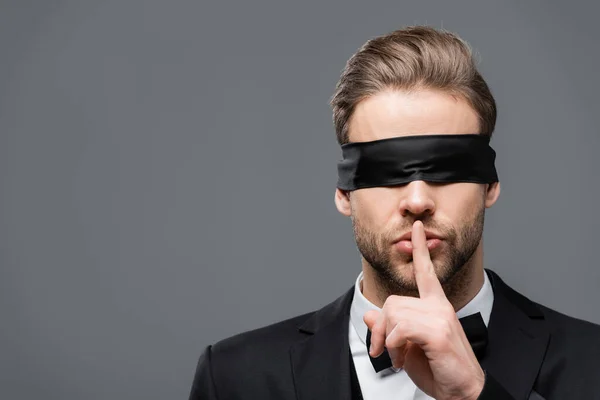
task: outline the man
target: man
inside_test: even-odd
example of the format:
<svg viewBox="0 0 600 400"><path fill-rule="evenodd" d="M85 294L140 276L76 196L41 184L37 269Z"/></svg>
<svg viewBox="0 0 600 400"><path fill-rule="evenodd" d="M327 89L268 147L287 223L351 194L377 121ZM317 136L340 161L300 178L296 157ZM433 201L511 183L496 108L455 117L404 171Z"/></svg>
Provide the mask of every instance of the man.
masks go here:
<svg viewBox="0 0 600 400"><path fill-rule="evenodd" d="M361 253L362 271L351 290L321 310L229 338L205 349L198 365L189 399L440 399L600 399L600 326L572 318L531 301L505 284L495 272L484 269L482 236L485 210L496 202L501 190L494 165L495 153L488 144L496 122L496 103L474 64L468 45L455 35L425 27L410 27L368 41L347 63L332 99L335 129L343 154L338 166L339 178L334 199L338 212L352 219L357 246Z"/></svg>

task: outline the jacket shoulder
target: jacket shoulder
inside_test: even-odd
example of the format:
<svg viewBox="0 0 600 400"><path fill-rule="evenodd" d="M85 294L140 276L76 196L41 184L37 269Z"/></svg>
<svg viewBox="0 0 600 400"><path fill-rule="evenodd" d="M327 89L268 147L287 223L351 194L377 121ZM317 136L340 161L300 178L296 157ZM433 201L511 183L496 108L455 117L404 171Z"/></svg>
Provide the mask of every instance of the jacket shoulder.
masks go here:
<svg viewBox="0 0 600 400"><path fill-rule="evenodd" d="M550 334L550 338L544 361L537 380L536 391L552 398L591 398L596 396L599 388L598 378L597 361L600 357L600 325L564 314L546 306L537 304L543 315Z"/></svg>
<svg viewBox="0 0 600 400"><path fill-rule="evenodd" d="M595 323L567 315L537 302L533 301L507 284L493 271L487 270L489 276L495 288L495 296L497 287L499 293L505 297L531 318L537 319L541 318L546 321L546 325L552 335L566 339L576 339L581 341L583 339L590 339L592 343L600 343L600 325Z"/></svg>
<svg viewBox="0 0 600 400"><path fill-rule="evenodd" d="M314 312L309 312L262 327L237 334L219 341L212 346L212 353L218 357L230 358L251 357L259 352L263 357L265 352L286 350L295 341L303 337L302 333L299 330L299 326L314 314Z"/></svg>
<svg viewBox="0 0 600 400"><path fill-rule="evenodd" d="M200 359L190 398L216 398L219 392L219 398L234 399L248 398L250 393L252 398L268 398L274 394L275 398L293 398L293 385L289 349L293 343L306 337L299 329L300 325L315 313L311 312L291 318L256 329L234 335L207 347ZM211 397L206 394L211 392L215 394Z"/></svg>
<svg viewBox="0 0 600 400"><path fill-rule="evenodd" d="M289 393L289 388L293 387L290 374L284 372L289 366L289 361L288 349L292 341L300 335L298 326L314 313L307 313L256 329L237 334L206 347L199 359L194 378L189 399L215 399L219 398L232 399L248 398L248 393L258 394L265 399L265 391L270 390L280 394L280 398L290 397L294 393ZM276 386L269 386L266 382L271 382Z"/></svg>
<svg viewBox="0 0 600 400"><path fill-rule="evenodd" d="M352 287L337 299L318 310L300 315L256 329L241 333L222 340L211 346L213 354L225 358L234 357L253 357L259 354L264 358L279 359L283 356L288 357L285 361L289 362L288 350L292 344L305 339L321 328L335 321L339 321L339 316L349 313L354 287Z"/></svg>
<svg viewBox="0 0 600 400"><path fill-rule="evenodd" d="M595 323L568 315L538 303L535 304L543 313L553 337L555 341L561 341L564 345L569 344L572 349L581 348L588 352L593 349L600 355L600 325Z"/></svg>

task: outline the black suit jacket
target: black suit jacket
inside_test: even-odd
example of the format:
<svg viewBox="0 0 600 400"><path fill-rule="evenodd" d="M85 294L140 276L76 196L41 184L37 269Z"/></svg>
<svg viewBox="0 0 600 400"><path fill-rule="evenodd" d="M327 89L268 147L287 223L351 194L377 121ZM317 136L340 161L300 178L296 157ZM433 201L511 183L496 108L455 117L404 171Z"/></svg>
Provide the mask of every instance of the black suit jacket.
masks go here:
<svg viewBox="0 0 600 400"><path fill-rule="evenodd" d="M207 347L200 357L190 395L190 400L276 399L281 400L338 400L351 398L351 367L348 338L349 313L354 287L332 303L315 312L303 315L259 329L234 336ZM567 316L531 301L508 286L493 271L487 270L494 292L494 301L488 328L489 344L480 364L487 374L485 387L480 399L544 399L548 400L583 399L600 399L600 326Z"/></svg>

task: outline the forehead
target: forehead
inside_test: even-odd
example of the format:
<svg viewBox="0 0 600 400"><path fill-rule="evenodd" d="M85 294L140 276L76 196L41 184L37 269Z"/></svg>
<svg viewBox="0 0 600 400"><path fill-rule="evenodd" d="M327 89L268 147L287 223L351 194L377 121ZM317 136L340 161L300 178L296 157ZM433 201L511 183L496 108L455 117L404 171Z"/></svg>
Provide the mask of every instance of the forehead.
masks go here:
<svg viewBox="0 0 600 400"><path fill-rule="evenodd" d="M358 103L349 123L349 137L351 142L364 142L401 136L429 134L454 134L479 133L479 121L477 113L464 99L444 92L425 89L410 92L390 89L367 98Z"/></svg>

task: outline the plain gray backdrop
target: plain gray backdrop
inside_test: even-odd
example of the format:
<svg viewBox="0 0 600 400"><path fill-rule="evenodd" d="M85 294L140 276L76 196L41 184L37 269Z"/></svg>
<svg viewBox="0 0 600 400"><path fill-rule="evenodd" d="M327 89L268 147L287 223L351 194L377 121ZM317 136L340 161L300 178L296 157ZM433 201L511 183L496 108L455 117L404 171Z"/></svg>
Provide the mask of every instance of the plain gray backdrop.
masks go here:
<svg viewBox="0 0 600 400"><path fill-rule="evenodd" d="M410 24L427 24L460 33L477 51L481 70L498 102L499 118L493 142L503 191L497 204L485 214L485 265L534 300L574 316L600 323L599 212L599 61L598 4L584 0L558 4L541 1L404 2L400 1L240 1L144 0L64 1L2 0L0 10L0 399L182 399L188 396L198 356L206 345L228 336L319 308L339 296L353 284L361 267L349 220L337 213L333 199L339 153L327 104L345 62L367 39Z"/></svg>

